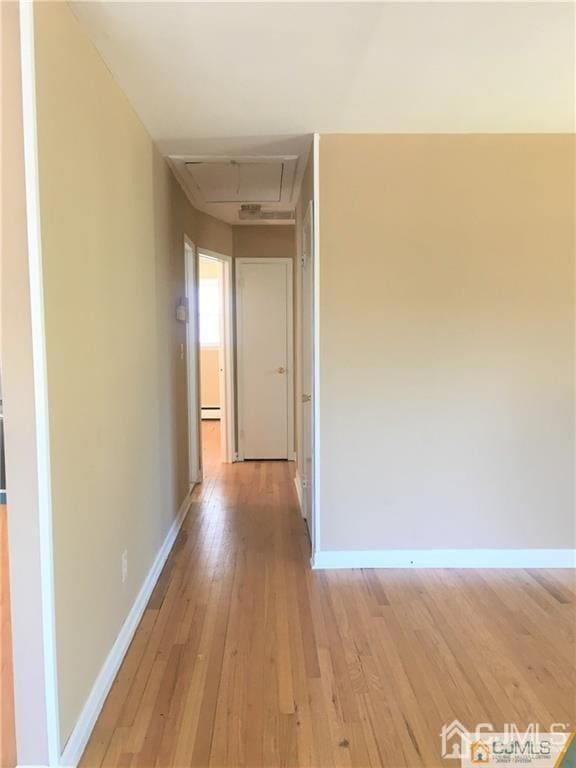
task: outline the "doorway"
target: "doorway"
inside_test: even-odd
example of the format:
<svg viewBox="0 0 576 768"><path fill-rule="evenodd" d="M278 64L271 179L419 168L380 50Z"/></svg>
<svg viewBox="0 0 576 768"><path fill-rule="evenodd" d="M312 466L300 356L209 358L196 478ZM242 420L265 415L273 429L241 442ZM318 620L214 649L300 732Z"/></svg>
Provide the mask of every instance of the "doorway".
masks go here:
<svg viewBox="0 0 576 768"><path fill-rule="evenodd" d="M286 258L237 258L236 263L236 300L238 372L238 430L240 459L294 459L293 398L292 280L293 260Z"/></svg>
<svg viewBox="0 0 576 768"><path fill-rule="evenodd" d="M198 305L201 437L202 459L204 475L217 473L219 464L232 462L235 458L233 349L232 336L232 258L202 248L198 254Z"/></svg>

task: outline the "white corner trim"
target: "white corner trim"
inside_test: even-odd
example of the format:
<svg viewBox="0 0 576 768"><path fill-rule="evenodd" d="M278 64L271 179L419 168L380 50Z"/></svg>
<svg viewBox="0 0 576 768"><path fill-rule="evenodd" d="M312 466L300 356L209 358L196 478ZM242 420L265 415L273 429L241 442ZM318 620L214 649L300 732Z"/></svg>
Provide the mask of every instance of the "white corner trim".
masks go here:
<svg viewBox="0 0 576 768"><path fill-rule="evenodd" d="M314 569L394 568L576 568L576 549L535 549L484 549L380 550L323 551L314 553L311 564Z"/></svg>
<svg viewBox="0 0 576 768"><path fill-rule="evenodd" d="M154 588L177 537L191 504L192 488L181 506L176 517L171 526L148 574L114 643L96 679L77 722L62 754L59 764L60 768L76 768L81 758L101 710L142 617Z"/></svg>
<svg viewBox="0 0 576 768"><path fill-rule="evenodd" d="M288 461L296 461L297 457L297 455L295 451L289 451L288 454Z"/></svg>
<svg viewBox="0 0 576 768"><path fill-rule="evenodd" d="M297 471L294 478L294 482L296 489L298 499L301 513L303 510L303 500L302 496L303 492L302 487L301 478L298 471Z"/></svg>
<svg viewBox="0 0 576 768"><path fill-rule="evenodd" d="M41 227L39 166L38 158L34 3L30 0L24 0L19 6L21 61L24 162L30 296L35 412L40 555L40 571L42 602L42 624L45 679L43 689L37 692L45 700L47 738L47 760L54 766L60 753L60 731L56 636L52 507L48 394Z"/></svg>
<svg viewBox="0 0 576 768"><path fill-rule="evenodd" d="M321 214L320 199L320 133L314 133L313 142L313 244L314 284L313 288L314 298L313 325L314 369L313 392L314 418L313 423L314 474L313 525L313 532L312 536L313 546L312 561L314 561L321 548L321 433L320 425L321 399L320 328L321 304L320 299L321 261L320 238L320 218Z"/></svg>

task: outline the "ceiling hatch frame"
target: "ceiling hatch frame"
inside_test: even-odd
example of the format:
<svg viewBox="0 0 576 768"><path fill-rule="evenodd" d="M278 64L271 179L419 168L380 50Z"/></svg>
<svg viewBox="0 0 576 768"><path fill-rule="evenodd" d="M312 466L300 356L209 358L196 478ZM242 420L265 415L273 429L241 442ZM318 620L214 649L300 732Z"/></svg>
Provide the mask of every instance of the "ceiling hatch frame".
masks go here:
<svg viewBox="0 0 576 768"><path fill-rule="evenodd" d="M237 216L242 203L259 203L268 211L293 211L299 156L294 154L286 155L246 155L170 155L167 159L184 190L194 206L206 212L229 221L232 208L234 212L234 223L242 223ZM225 185L226 181L238 183L237 193L232 192L223 199L210 199L210 183L209 174L203 174L199 171L211 165L221 167L220 182ZM263 178L269 183L270 189L261 188L262 194L249 193L250 179L246 184L248 196L241 197L241 170L244 165L249 172L243 176L258 176L256 165L269 166ZM283 223L293 223L292 218ZM214 184L217 191L218 179ZM238 176L233 169L238 169Z"/></svg>
<svg viewBox="0 0 576 768"><path fill-rule="evenodd" d="M241 161L235 159L228 161L186 161L185 166L188 173L205 203L281 203L282 188L285 164L281 161L267 162ZM260 179L254 178L259 171L265 175ZM218 193L218 182L220 182L222 191ZM212 188L207 187L212 182ZM214 177L220 175L220 179Z"/></svg>

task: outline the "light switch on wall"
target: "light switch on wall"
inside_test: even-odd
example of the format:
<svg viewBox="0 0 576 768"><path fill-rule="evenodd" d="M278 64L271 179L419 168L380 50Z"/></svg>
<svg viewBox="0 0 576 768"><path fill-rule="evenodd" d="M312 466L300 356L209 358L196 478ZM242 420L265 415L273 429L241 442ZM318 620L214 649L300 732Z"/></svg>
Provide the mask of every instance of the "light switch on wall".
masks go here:
<svg viewBox="0 0 576 768"><path fill-rule="evenodd" d="M186 323L188 318L187 303L185 299L181 299L176 308L176 319L180 322Z"/></svg>
<svg viewBox="0 0 576 768"><path fill-rule="evenodd" d="M128 574L128 551L124 550L122 554L121 562L122 584L126 581Z"/></svg>

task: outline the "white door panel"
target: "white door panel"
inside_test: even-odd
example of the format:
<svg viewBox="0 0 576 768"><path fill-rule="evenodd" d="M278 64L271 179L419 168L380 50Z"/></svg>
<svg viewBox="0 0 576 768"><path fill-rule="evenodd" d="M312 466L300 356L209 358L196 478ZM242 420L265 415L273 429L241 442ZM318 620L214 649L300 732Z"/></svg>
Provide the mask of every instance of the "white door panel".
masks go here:
<svg viewBox="0 0 576 768"><path fill-rule="evenodd" d="M245 260L237 260L237 302L240 452L244 459L287 459L290 451L290 408L292 368L291 351L291 282L292 266L289 260L274 259Z"/></svg>

